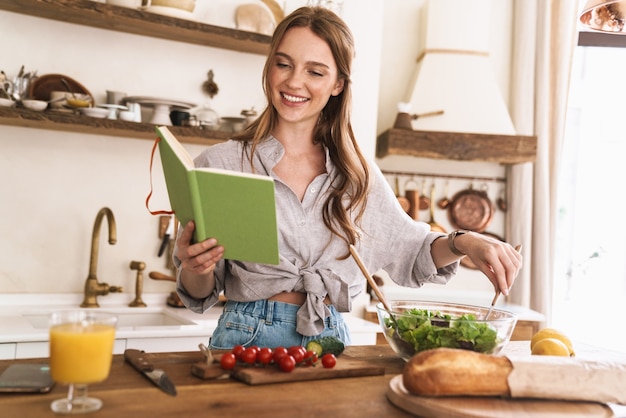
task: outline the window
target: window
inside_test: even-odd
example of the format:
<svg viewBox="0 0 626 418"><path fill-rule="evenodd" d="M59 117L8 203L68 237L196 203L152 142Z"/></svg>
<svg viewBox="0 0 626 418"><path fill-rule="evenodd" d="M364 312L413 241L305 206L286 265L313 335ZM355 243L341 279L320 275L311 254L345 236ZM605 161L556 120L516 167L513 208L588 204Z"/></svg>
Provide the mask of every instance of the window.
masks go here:
<svg viewBox="0 0 626 418"><path fill-rule="evenodd" d="M626 208L623 203L626 177L626 84L623 80L626 63L626 37L622 35L609 35L582 31L574 56L562 163L560 168L555 268L553 302L553 327L562 330L574 340L598 346L622 350L626 349L626 335L623 330L626 319Z"/></svg>

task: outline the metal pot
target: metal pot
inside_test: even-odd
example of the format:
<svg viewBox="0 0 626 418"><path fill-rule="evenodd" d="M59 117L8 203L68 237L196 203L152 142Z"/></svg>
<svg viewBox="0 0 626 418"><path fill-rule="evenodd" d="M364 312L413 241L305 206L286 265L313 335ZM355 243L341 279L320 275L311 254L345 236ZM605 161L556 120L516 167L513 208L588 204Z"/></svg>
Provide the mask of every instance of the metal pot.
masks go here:
<svg viewBox="0 0 626 418"><path fill-rule="evenodd" d="M471 187L470 188L457 192L453 197L448 207L448 213L450 222L455 228L481 232L485 230L492 220L495 209L485 190L476 190Z"/></svg>

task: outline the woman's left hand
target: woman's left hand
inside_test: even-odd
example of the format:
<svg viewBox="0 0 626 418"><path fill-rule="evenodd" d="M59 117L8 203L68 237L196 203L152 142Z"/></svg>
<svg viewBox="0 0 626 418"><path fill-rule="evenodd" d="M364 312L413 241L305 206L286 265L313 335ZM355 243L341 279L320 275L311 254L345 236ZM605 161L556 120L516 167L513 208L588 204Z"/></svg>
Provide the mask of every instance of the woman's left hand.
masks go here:
<svg viewBox="0 0 626 418"><path fill-rule="evenodd" d="M519 251L507 243L482 234L471 232L465 234L457 236L455 240L455 246L471 260L479 270L483 272L492 283L497 291L499 290L506 296L509 292L522 266L522 256Z"/></svg>

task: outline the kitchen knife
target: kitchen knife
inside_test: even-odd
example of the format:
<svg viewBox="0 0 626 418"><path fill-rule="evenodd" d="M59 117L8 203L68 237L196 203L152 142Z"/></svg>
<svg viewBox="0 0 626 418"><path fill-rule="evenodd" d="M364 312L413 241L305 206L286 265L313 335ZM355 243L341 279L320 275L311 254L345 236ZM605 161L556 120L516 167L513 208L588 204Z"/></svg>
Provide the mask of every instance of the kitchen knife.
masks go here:
<svg viewBox="0 0 626 418"><path fill-rule="evenodd" d="M173 383L162 369L155 369L153 365L148 362L144 355L144 352L136 349L126 349L124 353L125 360L129 362L132 366L140 372L155 385L165 392L175 397L177 393L175 385Z"/></svg>

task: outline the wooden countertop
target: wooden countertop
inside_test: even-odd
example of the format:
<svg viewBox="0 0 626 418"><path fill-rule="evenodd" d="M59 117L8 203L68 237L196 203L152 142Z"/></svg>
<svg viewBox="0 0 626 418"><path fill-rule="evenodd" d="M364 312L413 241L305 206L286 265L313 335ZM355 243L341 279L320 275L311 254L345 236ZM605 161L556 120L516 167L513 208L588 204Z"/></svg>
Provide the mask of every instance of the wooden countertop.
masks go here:
<svg viewBox="0 0 626 418"><path fill-rule="evenodd" d="M203 380L194 377L190 372L192 364L205 358L200 352L167 353L152 353L147 355L155 366L165 370L177 387L178 395L172 398L154 386L127 363L121 355L114 356L111 373L105 382L88 386L90 394L104 401L103 409L92 415L99 418L144 417L156 418L213 416L228 417L269 417L274 418L300 416L361 418L365 415L376 417L407 417L411 416L389 402L386 395L390 379L401 373L404 363L388 346L348 346L345 352L349 356L385 367L385 374L379 376L355 377L251 386L233 379ZM0 394L0 408L3 417L59 417L50 410L50 402L65 395L68 387L57 384L50 393L21 395L15 394ZM42 362L42 358L25 360L0 361L0 373L13 363L33 363Z"/></svg>

